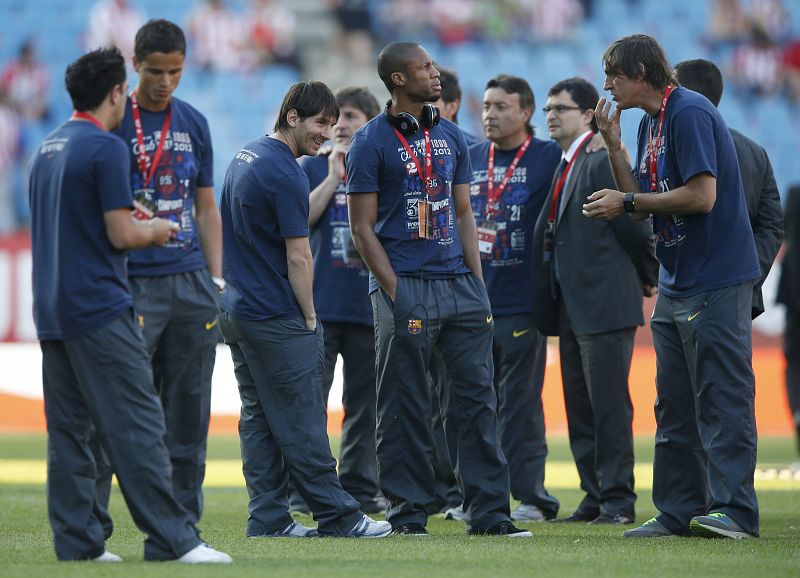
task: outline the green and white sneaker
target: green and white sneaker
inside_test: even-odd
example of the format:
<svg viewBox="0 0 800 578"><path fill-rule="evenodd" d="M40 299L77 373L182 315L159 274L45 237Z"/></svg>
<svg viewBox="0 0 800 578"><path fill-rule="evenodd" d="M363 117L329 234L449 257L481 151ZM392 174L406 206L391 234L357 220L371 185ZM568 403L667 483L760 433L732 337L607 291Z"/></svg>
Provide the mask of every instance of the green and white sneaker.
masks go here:
<svg viewBox="0 0 800 578"><path fill-rule="evenodd" d="M724 537L734 539L748 539L757 537L747 532L727 514L716 512L705 516L695 516L690 522L690 530L693 536L709 538L719 538Z"/></svg>
<svg viewBox="0 0 800 578"><path fill-rule="evenodd" d="M623 537L630 538L655 538L674 537L678 535L672 532L664 526L655 518L652 518L645 522L639 527L628 530L623 533Z"/></svg>

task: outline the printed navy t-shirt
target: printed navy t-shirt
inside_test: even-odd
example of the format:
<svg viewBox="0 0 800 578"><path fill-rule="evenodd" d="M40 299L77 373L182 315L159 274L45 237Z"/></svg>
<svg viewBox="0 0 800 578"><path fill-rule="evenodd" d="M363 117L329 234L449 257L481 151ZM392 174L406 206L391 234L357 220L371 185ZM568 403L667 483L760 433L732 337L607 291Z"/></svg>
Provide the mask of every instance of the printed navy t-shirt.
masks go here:
<svg viewBox="0 0 800 578"><path fill-rule="evenodd" d="M124 143L116 136L86 121L68 121L57 128L45 138L31 160L29 187L33 268L33 301L34 319L39 340L61 340L77 336L102 327L133 306L125 271L125 253L113 247L109 239L104 218L104 213L121 208L132 208L132 196L128 178L129 160Z"/></svg>
<svg viewBox="0 0 800 578"><path fill-rule="evenodd" d="M710 213L685 215L653 215L653 225L657 240L656 254L660 262L659 290L669 296L688 296L741 283L759 277L760 271L734 145L726 124L717 109L702 96L683 87L674 89L667 103L661 137L657 149L657 165L658 191L663 192L683 186L693 177L702 173L709 173L716 178L716 201ZM637 160L633 173L640 181L642 191L650 191L649 142L651 131L654 141L658 132L659 114L643 116L639 126Z"/></svg>
<svg viewBox="0 0 800 578"><path fill-rule="evenodd" d="M152 180L146 183L139 165L139 146L135 131L130 97L126 104L126 113L120 128L115 131L125 142L129 150L130 162L130 178L137 209L143 209L146 214L167 219L180 224L181 229L162 247L150 247L129 252L128 268L131 276L155 276L186 272L206 268L206 263L199 237L195 214L196 188L213 187L213 153L208 124L204 116L186 102L172 96L169 107L172 115L162 154ZM167 111L150 111L139 106L143 129L143 139L148 161L147 168L148 176L155 157Z"/></svg>
<svg viewBox="0 0 800 578"><path fill-rule="evenodd" d="M310 243L314 259L314 299L317 315L321 321L373 325L372 309L368 294L369 271L357 251L350 234L345 181L340 181L323 213L311 228ZM305 157L299 162L309 179L310 191L314 190L328 175L328 157Z"/></svg>
<svg viewBox="0 0 800 578"><path fill-rule="evenodd" d="M456 214L452 190L452 186L470 182L472 172L466 142L462 131L454 124L444 119L430 129L432 161L432 173L428 195L431 205L433 225L433 239L419 238L418 202L424 198L423 185L416 164L408 153L383 113L369 121L354 134L346 160L348 178L347 194L377 193L377 219L375 231L397 275L423 277L427 279L448 278L470 272L464 261L461 242L456 223ZM421 166L425 163L425 132L421 129L412 135L405 137ZM378 288L377 280L370 276L370 293Z"/></svg>
<svg viewBox="0 0 800 578"><path fill-rule="evenodd" d="M470 190L471 205L480 231L485 229L497 232L493 242L479 243L483 248L480 253L484 279L493 313L498 316L532 312L533 289L531 243L535 223L548 194L554 173L560 161L562 151L556 142L533 138L510 178L499 199L500 208L487 221L488 187L488 159L491 142L487 140L469 148L473 169ZM519 148L509 150L495 149L494 164L494 186L497 191Z"/></svg>
<svg viewBox="0 0 800 578"><path fill-rule="evenodd" d="M289 147L277 139L266 136L248 144L237 153L229 166L223 183L220 209L223 229L223 275L227 283L221 298L221 308L245 319L258 320L303 316L289 281L285 237L308 237L309 186L307 177L296 161Z"/></svg>

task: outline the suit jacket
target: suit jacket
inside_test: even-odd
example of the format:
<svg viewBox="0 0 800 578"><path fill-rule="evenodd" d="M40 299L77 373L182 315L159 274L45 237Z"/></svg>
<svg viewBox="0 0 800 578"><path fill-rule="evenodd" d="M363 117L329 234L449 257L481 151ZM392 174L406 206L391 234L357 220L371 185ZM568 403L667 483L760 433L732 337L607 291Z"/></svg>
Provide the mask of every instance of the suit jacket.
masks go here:
<svg viewBox="0 0 800 578"><path fill-rule="evenodd" d="M786 251L782 260L781 275L779 282L776 302L784 304L789 309L800 312L800 185L796 185L790 189L787 195L785 209L786 241Z"/></svg>
<svg viewBox="0 0 800 578"><path fill-rule="evenodd" d="M538 330L547 335L558 335L558 299L562 299L573 329L579 333L593 334L643 325L643 284L658 286L658 263L655 257L655 239L650 221L637 221L625 213L610 221L589 219L583 216L582 207L588 195L605 188L616 189L606 150L587 155L584 145L578 152L567 183L563 190L554 236L554 261L543 263L544 238L553 192L553 183L543 209L538 218L533 237L534 317ZM553 291L555 262L559 273L559 291Z"/></svg>
<svg viewBox="0 0 800 578"><path fill-rule="evenodd" d="M746 202L760 266L761 276L754 285L752 305L752 319L764 312L762 286L778 252L783 238L783 220L780 195L775 181L771 164L764 148L734 129L730 129L736 151L746 198Z"/></svg>

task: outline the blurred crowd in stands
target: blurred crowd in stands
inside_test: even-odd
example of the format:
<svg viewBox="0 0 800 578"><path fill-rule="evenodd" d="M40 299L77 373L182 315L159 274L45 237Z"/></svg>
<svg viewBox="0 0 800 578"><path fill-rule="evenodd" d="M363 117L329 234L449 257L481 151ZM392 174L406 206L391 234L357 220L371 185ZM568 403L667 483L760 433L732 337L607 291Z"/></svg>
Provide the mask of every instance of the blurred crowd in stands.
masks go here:
<svg viewBox="0 0 800 578"><path fill-rule="evenodd" d="M537 45L580 44L583 23L593 20L602 0L328 0L321 12L337 26L334 49L344 56L347 63L362 70L373 69L376 50L396 39L430 40L457 51L459 45L512 42ZM187 67L212 73L246 73L276 64L291 67L304 74L303 44L298 41L298 26L315 27L319 22L298 14L299 6L309 3L286 0L195 0L188 8L181 23L190 38ZM784 98L800 108L800 31L791 29L786 0L712 0L705 38L701 39L711 57L724 71L728 88L741 99L768 97ZM51 69L37 59L37 38L33 30L10 61L0 63L0 235L26 225L27 213L24 168L31 147L56 123L64 119L51 118L49 103L53 92L62 90L60 78L50 79ZM135 0L98 0L89 11L81 44L83 49L114 45L130 56L136 29L148 18L162 15L144 12ZM647 0L620 0L633 11Z"/></svg>

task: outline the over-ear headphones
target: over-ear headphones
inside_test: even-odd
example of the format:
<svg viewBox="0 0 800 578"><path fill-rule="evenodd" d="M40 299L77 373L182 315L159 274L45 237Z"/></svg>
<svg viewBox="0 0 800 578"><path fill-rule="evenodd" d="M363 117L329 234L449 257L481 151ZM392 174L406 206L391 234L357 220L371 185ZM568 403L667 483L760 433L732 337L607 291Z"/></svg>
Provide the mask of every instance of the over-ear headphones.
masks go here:
<svg viewBox="0 0 800 578"><path fill-rule="evenodd" d="M424 104L421 116L419 121L411 114L407 112L401 112L396 116L391 113L391 100L386 102L385 116L391 125L401 132L405 137L413 134L420 130L420 120L423 128L431 128L439 123L441 118L440 111L435 105L428 103Z"/></svg>

